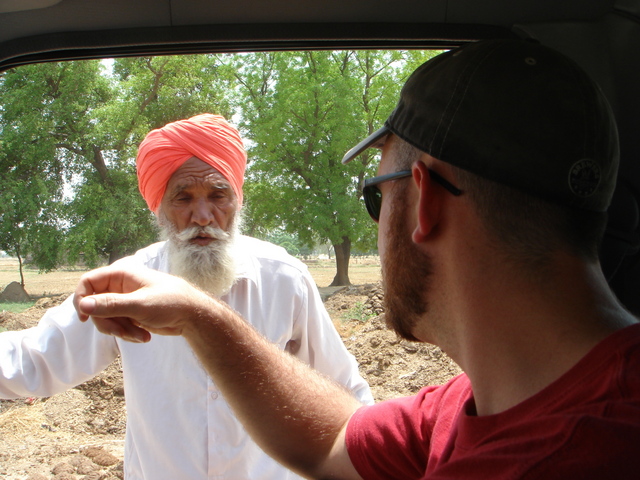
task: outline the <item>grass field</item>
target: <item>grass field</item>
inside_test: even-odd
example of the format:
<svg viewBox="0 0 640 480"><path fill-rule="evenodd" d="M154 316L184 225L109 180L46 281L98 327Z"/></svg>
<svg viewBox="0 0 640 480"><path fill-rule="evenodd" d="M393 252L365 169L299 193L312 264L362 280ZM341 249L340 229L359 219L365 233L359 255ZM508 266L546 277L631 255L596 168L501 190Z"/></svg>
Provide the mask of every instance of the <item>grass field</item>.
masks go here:
<svg viewBox="0 0 640 480"><path fill-rule="evenodd" d="M26 268L24 272L25 278L25 289L33 298L37 298L73 292L79 278L87 270L78 268L62 268L52 272L41 274L36 269ZM378 257L364 257L360 258L353 258L350 263L349 271L351 283L356 285L377 282L380 278L380 269ZM315 260L306 262L312 276L319 288L329 286L335 275L336 269L334 260ZM13 281L19 282L20 278L17 260L8 258L0 258L0 291L8 284Z"/></svg>
<svg viewBox="0 0 640 480"><path fill-rule="evenodd" d="M360 258L356 257L351 259L349 269L349 275L351 284L358 285L377 282L381 277L379 259L378 257L366 257ZM316 261L306 262L310 272L318 287L326 287L331 283L336 273L336 266L334 260L318 260Z"/></svg>

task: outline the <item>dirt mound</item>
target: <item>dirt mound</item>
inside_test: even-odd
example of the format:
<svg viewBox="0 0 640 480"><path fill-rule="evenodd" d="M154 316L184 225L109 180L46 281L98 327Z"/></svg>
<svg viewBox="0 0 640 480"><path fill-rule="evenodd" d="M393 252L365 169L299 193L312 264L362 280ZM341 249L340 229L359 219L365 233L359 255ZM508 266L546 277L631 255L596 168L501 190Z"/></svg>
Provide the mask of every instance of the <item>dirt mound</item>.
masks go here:
<svg viewBox="0 0 640 480"><path fill-rule="evenodd" d="M31 398L0 402L0 477L19 480L114 480L123 478L124 437L126 418L121 364L119 358L97 377L67 392L45 399ZM347 347L360 363L362 375L370 383L376 401L414 393L423 386L445 382L461 370L437 347L401 340L384 326L383 293L379 283L342 288L326 300L325 305ZM40 299L32 308L20 314L0 312L0 327L7 330L17 330L34 326L45 310L61 303L68 294Z"/></svg>
<svg viewBox="0 0 640 480"><path fill-rule="evenodd" d="M0 302L26 302L30 301L30 297L21 284L14 281L9 283L0 294Z"/></svg>

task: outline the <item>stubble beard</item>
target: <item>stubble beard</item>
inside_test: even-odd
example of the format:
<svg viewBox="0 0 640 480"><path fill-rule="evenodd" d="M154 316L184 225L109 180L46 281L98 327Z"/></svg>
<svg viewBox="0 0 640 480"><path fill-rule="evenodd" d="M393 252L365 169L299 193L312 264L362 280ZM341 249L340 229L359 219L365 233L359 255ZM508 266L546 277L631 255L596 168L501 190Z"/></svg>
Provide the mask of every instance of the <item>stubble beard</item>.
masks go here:
<svg viewBox="0 0 640 480"><path fill-rule="evenodd" d="M384 289L385 319L388 327L392 329L402 338L413 341L418 341L414 334L416 324L429 312L429 303L427 298L430 288L430 281L432 277L432 261L431 257L415 247L411 240L411 234L405 222L405 215L410 210L404 189L394 187L387 234L388 243L382 263L382 277Z"/></svg>
<svg viewBox="0 0 640 480"><path fill-rule="evenodd" d="M199 227L189 227L180 231L168 220L161 210L158 216L158 225L162 238L167 241L167 247L170 273L183 278L204 291L214 296L219 297L227 293L235 282L236 276L236 243L239 233L241 220L238 212L231 220L228 231L213 226ZM197 245L190 241L203 233L215 239L207 245Z"/></svg>

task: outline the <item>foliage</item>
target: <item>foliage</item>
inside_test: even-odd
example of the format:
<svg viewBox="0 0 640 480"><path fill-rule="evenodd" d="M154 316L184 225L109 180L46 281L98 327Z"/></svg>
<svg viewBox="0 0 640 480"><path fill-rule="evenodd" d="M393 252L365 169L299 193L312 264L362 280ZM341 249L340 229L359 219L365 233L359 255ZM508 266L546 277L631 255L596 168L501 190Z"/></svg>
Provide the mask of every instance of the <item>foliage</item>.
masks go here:
<svg viewBox="0 0 640 480"><path fill-rule="evenodd" d="M250 159L245 186L245 232L283 245L293 253L306 253L313 244L330 242L336 251L339 281L345 281L351 246L363 252L375 248L376 227L368 218L359 200L365 176L374 175L374 153L369 150L345 167L339 162L346 150L380 126L393 107L406 74L426 58L425 52L314 51L294 52L146 57L102 61L56 62L22 67L0 73L0 249L29 261L45 272L57 267L61 261L82 258L90 266L126 255L156 239L155 221L138 193L135 166L136 146L149 131L172 121L206 112L221 114L239 124L246 136Z"/></svg>
<svg viewBox="0 0 640 480"><path fill-rule="evenodd" d="M308 246L302 243L298 237L285 231L281 228L277 228L257 237L284 248L291 255L297 256L302 255L309 255L312 253L312 249Z"/></svg>
<svg viewBox="0 0 640 480"><path fill-rule="evenodd" d="M215 63L209 56L193 56L138 58L113 61L113 72L108 72L100 61L53 63L24 67L5 72L0 79L2 146L0 165L8 174L0 180L1 206L0 248L20 257L28 256L32 262L45 271L55 268L65 254L70 261L77 260L81 254L90 267L107 258L112 261L153 241L156 236L154 222L138 192L134 161L137 145L149 130L178 119L209 111L229 114L230 110L214 75Z"/></svg>
<svg viewBox="0 0 640 480"><path fill-rule="evenodd" d="M368 151L346 166L341 164L342 155L360 140L378 128L394 106L409 65L412 69L420 56L415 52L381 51L313 51L297 52L258 53L232 58L241 95L238 105L243 120L242 125L251 141L250 154L252 160L248 170L247 183L248 224L255 228L266 220L267 229L280 225L288 232L296 235L307 245L327 241L333 244L338 262L338 271L333 285L348 284L348 260L352 243L360 250L369 250L375 246L376 230L359 202L365 177L375 175L374 152Z"/></svg>
<svg viewBox="0 0 640 480"><path fill-rule="evenodd" d="M81 147L84 137L82 129L88 127L82 114L108 98L107 81L99 75L98 62L54 63L24 67L4 73L0 81L0 93L3 108L0 123L2 131L2 150L0 154L0 167L4 173L2 181L0 248L16 255L21 260L28 255L39 268L46 271L56 267L60 258L63 221L61 202L65 177L68 173L64 151L70 152Z"/></svg>

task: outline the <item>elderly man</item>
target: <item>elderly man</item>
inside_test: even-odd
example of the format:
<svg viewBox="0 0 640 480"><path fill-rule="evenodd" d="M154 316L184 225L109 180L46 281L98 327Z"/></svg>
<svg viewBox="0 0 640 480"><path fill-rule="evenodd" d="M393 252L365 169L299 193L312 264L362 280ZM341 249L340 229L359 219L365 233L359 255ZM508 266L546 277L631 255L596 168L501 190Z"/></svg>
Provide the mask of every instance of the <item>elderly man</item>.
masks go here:
<svg viewBox="0 0 640 480"><path fill-rule="evenodd" d="M370 214L379 224L379 244L386 290L387 320L402 336L438 344L466 371L443 386L423 388L416 396L367 406L266 342L230 308L171 276L158 279L126 269L104 269L87 274L78 287L75 303L84 321L90 316L101 331L117 333L111 318L120 318L127 336L146 342L157 334L180 334L188 341L249 431L268 452L312 478L369 479L496 479L637 478L640 464L640 324L619 303L605 281L598 260L598 247L615 183L618 159L616 127L606 101L598 88L577 65L556 52L533 43L513 39L477 42L437 57L415 71L403 89L398 106L381 129L348 154L346 162L368 146L382 146L380 176L367 182L364 194Z"/></svg>
<svg viewBox="0 0 640 480"><path fill-rule="evenodd" d="M152 277L166 271L180 276L221 301L237 312L269 341L333 379L366 403L373 403L368 386L359 375L355 360L346 350L330 320L306 267L279 247L237 234L246 156L239 133L220 116L206 114L173 123L149 133L140 146L137 163L140 191L155 215L167 241L154 244L116 263L137 272L148 271ZM46 313L37 327L20 332L7 332L0 335L0 397L9 398L31 395L49 396L72 387L96 375L119 355L122 359L128 416L124 467L126 479L168 480L220 478L237 479L289 479L298 477L270 458L252 441L232 413L217 384L211 380L183 338L158 336L143 346L100 333L90 325L79 323L71 299ZM112 325L125 340L136 340L121 329L118 319ZM256 378L256 392L269 389L268 383ZM235 379L239 384L251 381L241 373Z"/></svg>

